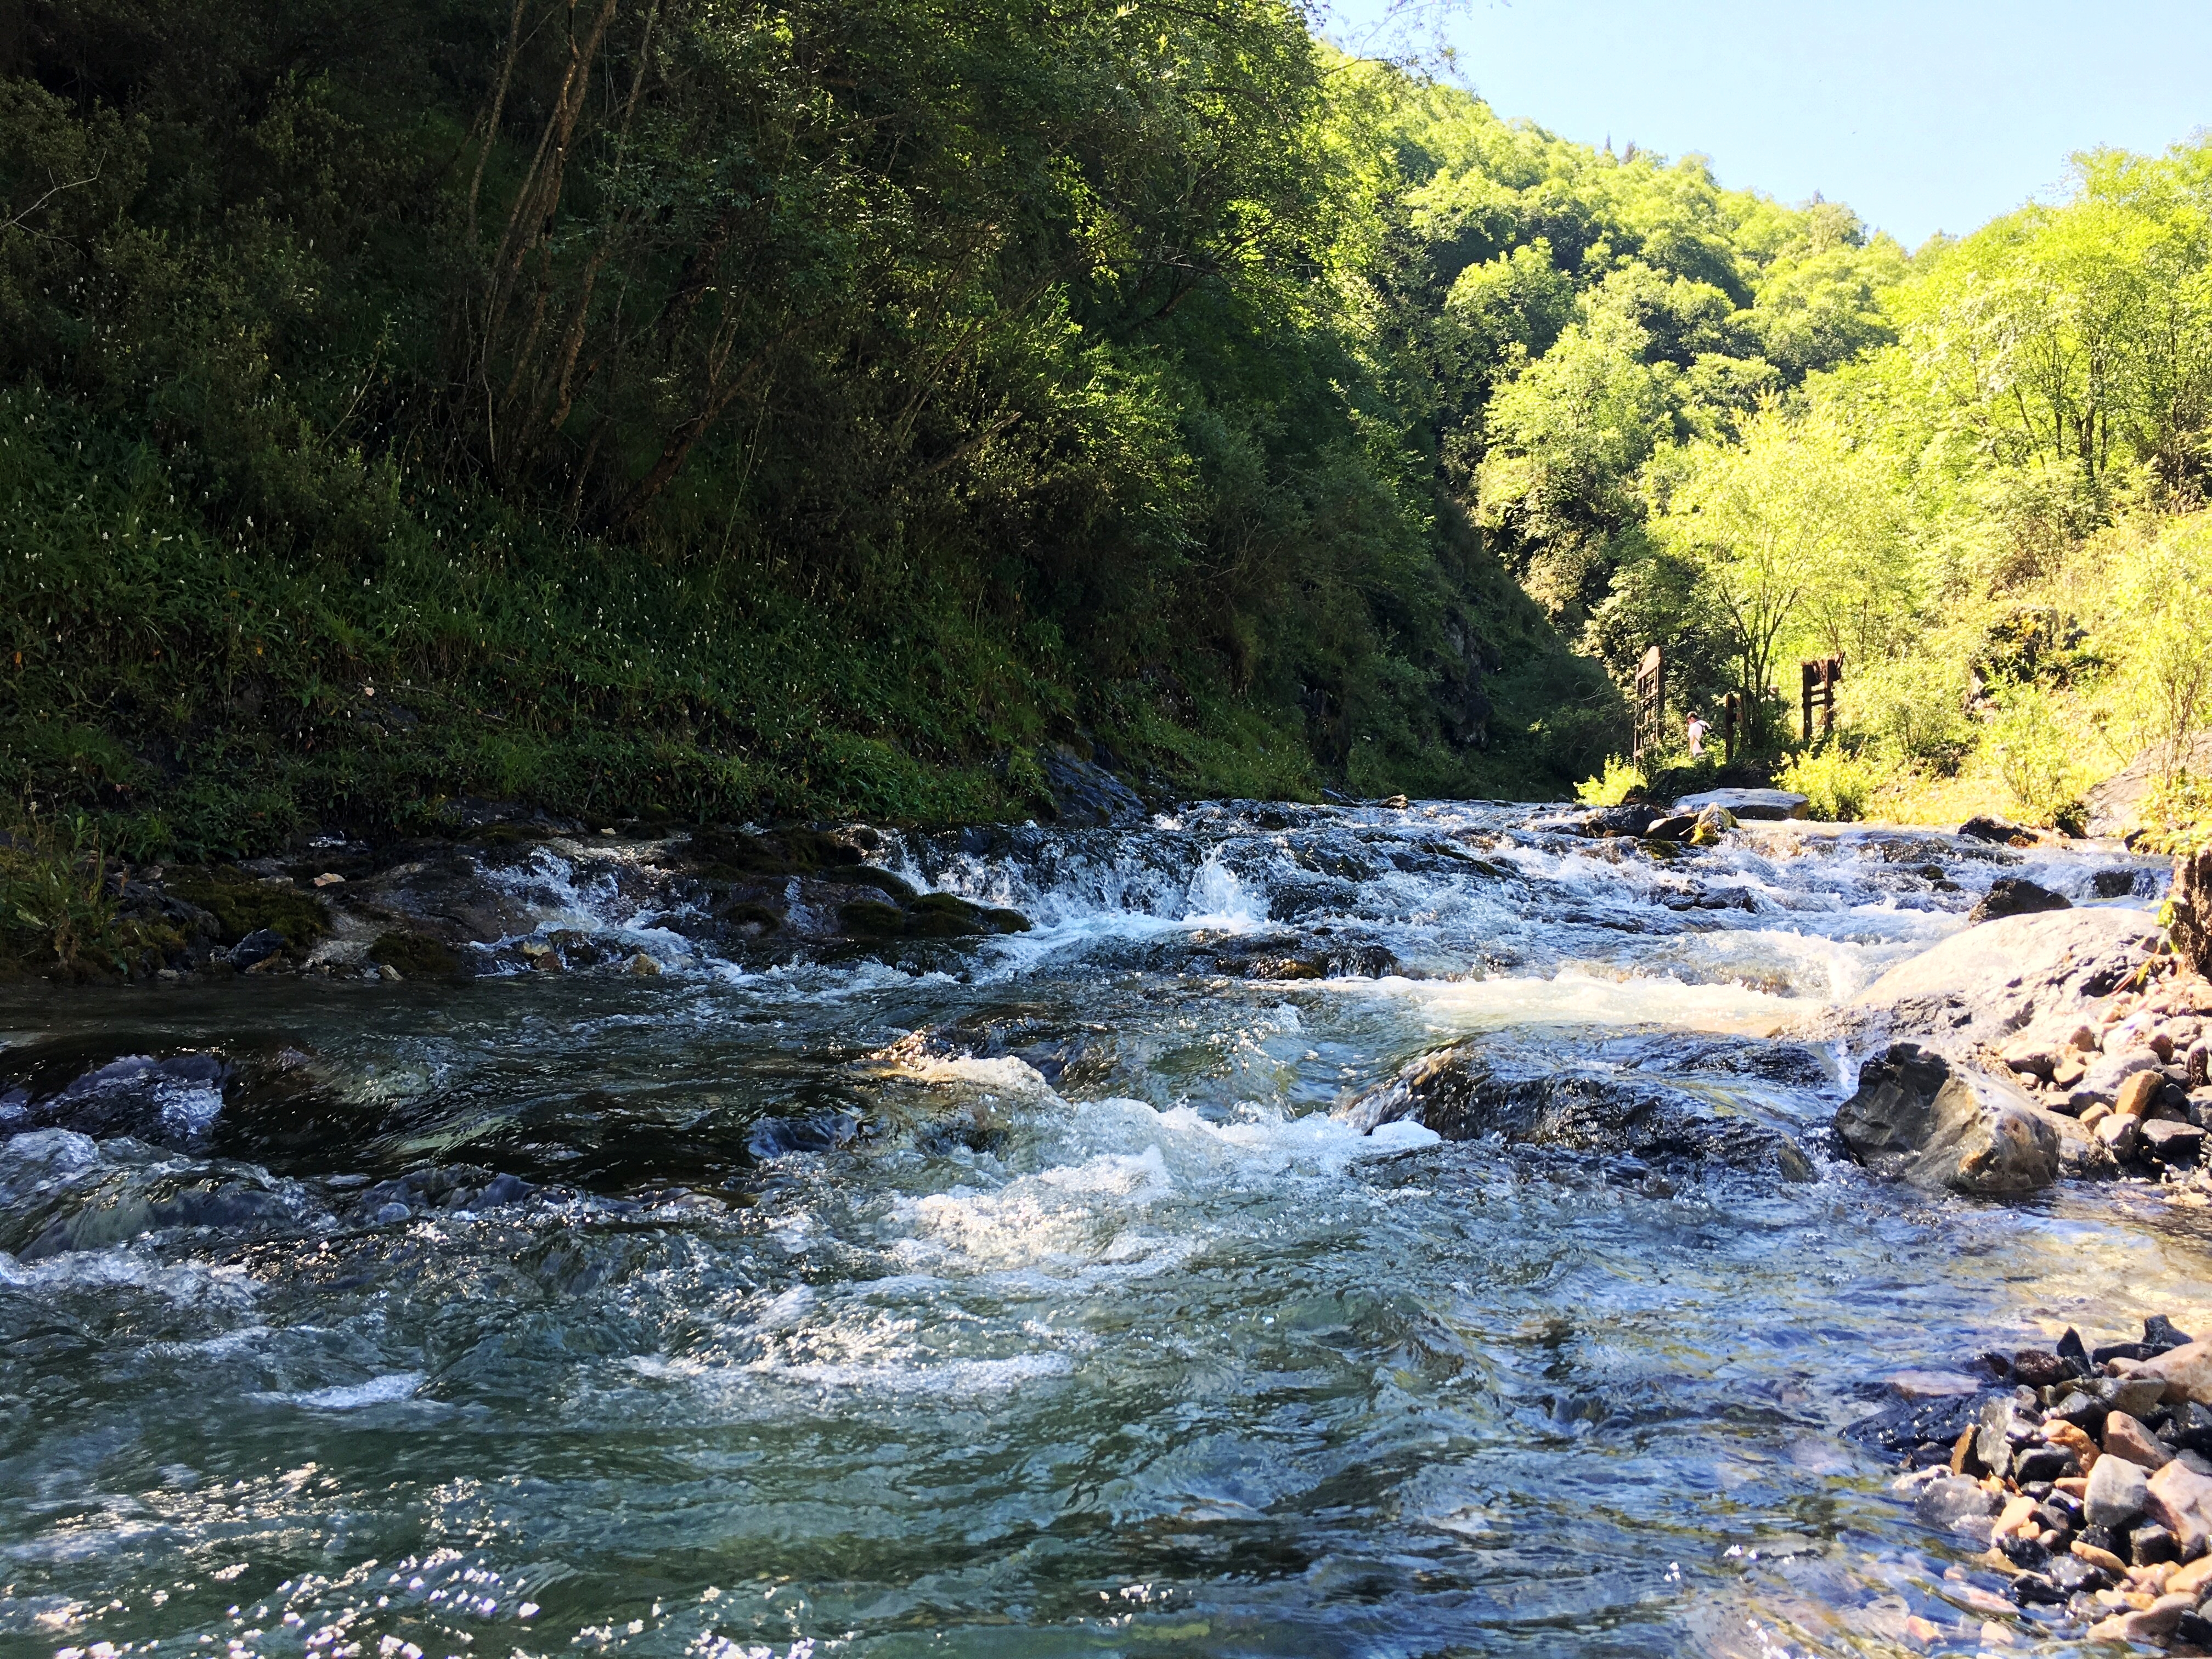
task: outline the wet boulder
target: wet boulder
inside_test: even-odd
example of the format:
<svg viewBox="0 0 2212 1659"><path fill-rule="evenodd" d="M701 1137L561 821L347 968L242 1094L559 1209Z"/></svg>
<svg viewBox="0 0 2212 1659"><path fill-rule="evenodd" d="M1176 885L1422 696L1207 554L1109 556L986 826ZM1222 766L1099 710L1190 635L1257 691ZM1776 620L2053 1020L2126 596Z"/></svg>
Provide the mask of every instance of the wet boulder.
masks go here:
<svg viewBox="0 0 2212 1659"><path fill-rule="evenodd" d="M231 1063L219 1052L190 1050L162 1055L133 1053L95 1060L73 1044L18 1050L0 1061L0 1134L56 1127L100 1140L125 1137L185 1151L206 1146L224 1104L224 1090L234 1076Z"/></svg>
<svg viewBox="0 0 2212 1659"><path fill-rule="evenodd" d="M1840 1024L1884 1029L1895 1036L1942 1036L1948 1044L2002 1046L2027 1028L2068 1031L2096 1016L2092 1005L2132 975L2160 939L2154 918L2132 909L2090 908L2008 916L1965 929L1885 973L1844 1011Z"/></svg>
<svg viewBox="0 0 2212 1659"><path fill-rule="evenodd" d="M1992 816L1982 815L1972 817L1960 825L1957 833L1962 838L2003 846L2027 847L2034 845L2038 838L2034 830Z"/></svg>
<svg viewBox="0 0 2212 1659"><path fill-rule="evenodd" d="M2064 896L2025 878L2002 877L1993 881L1988 892L1969 914L1969 923L1980 923L2004 917L2072 908L2071 902Z"/></svg>
<svg viewBox="0 0 2212 1659"><path fill-rule="evenodd" d="M1665 816L1659 810L1644 804L1633 803L1618 806L1601 809L1588 815L1583 820L1579 833L1592 837L1641 836L1646 834L1651 825Z"/></svg>
<svg viewBox="0 0 2212 1659"><path fill-rule="evenodd" d="M1508 1143L1638 1159L1649 1165L1731 1167L1791 1182L1812 1179L1812 1164L1789 1135L1747 1116L1733 1114L1706 1097L1660 1081L1599 1072L1520 1069L1463 1042L1410 1061L1390 1083L1340 1105L1334 1115L1366 1133L1389 1121L1417 1121L1449 1140L1468 1141L1496 1135Z"/></svg>
<svg viewBox="0 0 2212 1659"><path fill-rule="evenodd" d="M797 1153L823 1152L836 1150L850 1143L861 1132L862 1121L850 1112L827 1110L799 1115L763 1117L757 1121L747 1137L747 1151L754 1158L765 1161Z"/></svg>
<svg viewBox="0 0 2212 1659"><path fill-rule="evenodd" d="M1683 797L1673 802L1674 814L1696 816L1715 807L1741 820L1778 821L1807 817L1810 804L1808 797L1785 790L1762 788L1722 788Z"/></svg>
<svg viewBox="0 0 2212 1659"><path fill-rule="evenodd" d="M1095 758L1085 758L1069 744L1052 745L1039 753L1039 764L1052 799L1054 821L1063 826L1124 827L1142 823L1146 814L1143 799L1131 787Z"/></svg>
<svg viewBox="0 0 2212 1659"><path fill-rule="evenodd" d="M1982 1196L2011 1196L2053 1185L2060 1174L2060 1134L2055 1125L2014 1086L1980 1074L1916 1044L1898 1043L1863 1068L1858 1091L1838 1110L1836 1131L1853 1158L1876 1173L1915 1185Z"/></svg>

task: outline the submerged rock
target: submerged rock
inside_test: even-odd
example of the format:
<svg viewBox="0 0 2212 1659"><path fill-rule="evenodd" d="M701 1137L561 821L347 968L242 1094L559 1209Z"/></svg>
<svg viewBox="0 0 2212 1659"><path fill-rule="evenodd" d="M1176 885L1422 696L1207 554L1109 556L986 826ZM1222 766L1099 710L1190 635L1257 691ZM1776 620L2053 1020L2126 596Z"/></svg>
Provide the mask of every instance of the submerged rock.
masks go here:
<svg viewBox="0 0 2212 1659"><path fill-rule="evenodd" d="M1390 1083L1340 1106L1334 1115L1367 1133L1390 1121L1416 1121L1449 1140L1466 1141L1498 1134L1508 1143L1624 1156L1650 1164L1714 1165L1757 1170L1791 1182L1813 1178L1813 1164L1789 1135L1749 1118L1734 1115L1700 1095L1645 1079L1593 1073L1513 1073L1482 1055L1472 1043L1432 1052L1407 1065Z"/></svg>
<svg viewBox="0 0 2212 1659"><path fill-rule="evenodd" d="M2060 1172L2060 1134L2050 1118L2014 1086L1965 1068L1919 1045L1899 1042L1863 1068L1859 1090L1837 1113L1836 1130L1854 1158L1878 1174L1923 1187L1984 1196L2015 1196L2054 1184Z"/></svg>
<svg viewBox="0 0 2212 1659"><path fill-rule="evenodd" d="M1929 1482L1920 1492L1915 1503L1916 1518L1930 1528L1955 1533L1985 1544L2003 1503L1999 1495L1986 1489L1981 1482L1957 1475L1945 1475Z"/></svg>

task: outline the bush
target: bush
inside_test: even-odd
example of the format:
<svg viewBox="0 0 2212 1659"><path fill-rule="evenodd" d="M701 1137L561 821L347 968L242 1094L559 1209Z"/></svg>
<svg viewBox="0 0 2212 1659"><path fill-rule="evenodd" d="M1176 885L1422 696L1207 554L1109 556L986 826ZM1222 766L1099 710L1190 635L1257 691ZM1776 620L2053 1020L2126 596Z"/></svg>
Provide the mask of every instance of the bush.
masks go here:
<svg viewBox="0 0 2212 1659"><path fill-rule="evenodd" d="M1618 805L1648 789L1648 780L1642 769L1616 755L1607 757L1601 775L1579 782L1576 787L1576 798L1583 804L1595 805Z"/></svg>
<svg viewBox="0 0 2212 1659"><path fill-rule="evenodd" d="M1967 693L1966 665L1957 655L1905 657L1873 664L1847 678L1843 689L1843 718L1857 730L1881 741L1905 759L1952 771L1972 745L1974 733L1965 713Z"/></svg>
<svg viewBox="0 0 2212 1659"><path fill-rule="evenodd" d="M1998 717L1989 727L1985 747L1997 772L2024 814L2041 823L2063 824L2077 818L2081 811L2075 746L2057 717L2048 696L2038 687L2022 685L2008 692Z"/></svg>
<svg viewBox="0 0 2212 1659"><path fill-rule="evenodd" d="M1852 752L1838 743L1831 743L1795 757L1780 769L1777 781L1780 787L1807 796L1813 817L1834 823L1860 819L1883 780L1886 769L1871 754Z"/></svg>

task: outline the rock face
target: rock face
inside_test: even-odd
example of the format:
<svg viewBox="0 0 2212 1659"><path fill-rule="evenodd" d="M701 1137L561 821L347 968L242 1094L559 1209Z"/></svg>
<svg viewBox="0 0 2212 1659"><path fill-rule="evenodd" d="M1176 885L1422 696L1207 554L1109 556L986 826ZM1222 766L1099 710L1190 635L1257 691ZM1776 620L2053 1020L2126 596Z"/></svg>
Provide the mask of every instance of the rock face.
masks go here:
<svg viewBox="0 0 2212 1659"><path fill-rule="evenodd" d="M2163 745L2154 745L2137 756L2125 769L2086 792L2087 833L2093 836L2125 836L2141 825L2141 807L2157 776L2172 769L2170 760L2178 760L2180 769L2199 777L2212 771L2212 729L2194 733L2185 741L2179 757L2169 757Z"/></svg>
<svg viewBox="0 0 2212 1659"><path fill-rule="evenodd" d="M1838 1110L1836 1129L1853 1157L1876 1173L1922 1187L1984 1196L2014 1196L2052 1185L2060 1173L2060 1132L2016 1088L1959 1066L1940 1054L1914 1044L1899 1042L1863 1068L1859 1091Z"/></svg>
<svg viewBox="0 0 2212 1659"><path fill-rule="evenodd" d="M1474 1044L1460 1044L1410 1062L1391 1083L1339 1107L1334 1115L1365 1133L1392 1121L1417 1121L1449 1140L1471 1140L1498 1134L1508 1143L1632 1158L1656 1165L1710 1164L1761 1171L1788 1182L1811 1179L1812 1164L1789 1136L1748 1118L1729 1115L1695 1094L1657 1081L1599 1073L1516 1073L1479 1054Z"/></svg>
<svg viewBox="0 0 2212 1659"><path fill-rule="evenodd" d="M1850 1004L1846 1017L1884 1028L1895 1036L1942 1036L1948 1042L2000 1047L2031 1024L2069 1030L2094 1013L2089 1004L2112 991L2133 973L2159 939L2159 928L2149 915L2131 909L2093 908L2008 917L1968 928L1891 969Z"/></svg>
<svg viewBox="0 0 2212 1659"><path fill-rule="evenodd" d="M1976 924L2010 916L2072 908L2069 899L2024 878L2000 878L1993 882L1990 890L1969 915L1969 922Z"/></svg>
<svg viewBox="0 0 2212 1659"><path fill-rule="evenodd" d="M1056 822L1064 826L1116 827L1143 823L1146 814L1144 802L1135 792L1105 767L1084 757L1064 743L1042 750L1037 759L1052 794Z"/></svg>
<svg viewBox="0 0 2212 1659"><path fill-rule="evenodd" d="M2172 933L2175 951L2191 971L2212 977L2212 851L2201 851L2176 860L2171 899Z"/></svg>
<svg viewBox="0 0 2212 1659"><path fill-rule="evenodd" d="M1809 811L1809 800L1806 796L1779 789L1742 788L1714 790L1678 799L1674 804L1674 814L1697 815L1709 807L1717 807L1741 820L1777 820L1805 817Z"/></svg>

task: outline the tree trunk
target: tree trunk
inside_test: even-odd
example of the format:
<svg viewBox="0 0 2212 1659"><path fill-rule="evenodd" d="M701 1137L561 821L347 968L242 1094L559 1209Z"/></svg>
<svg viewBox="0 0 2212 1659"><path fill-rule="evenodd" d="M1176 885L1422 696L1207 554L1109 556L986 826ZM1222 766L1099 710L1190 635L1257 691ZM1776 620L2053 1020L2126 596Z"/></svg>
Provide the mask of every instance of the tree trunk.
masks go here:
<svg viewBox="0 0 2212 1659"><path fill-rule="evenodd" d="M2212 849L2204 849L2176 859L2170 902L2170 935L2177 954L2190 970L2212 977Z"/></svg>

